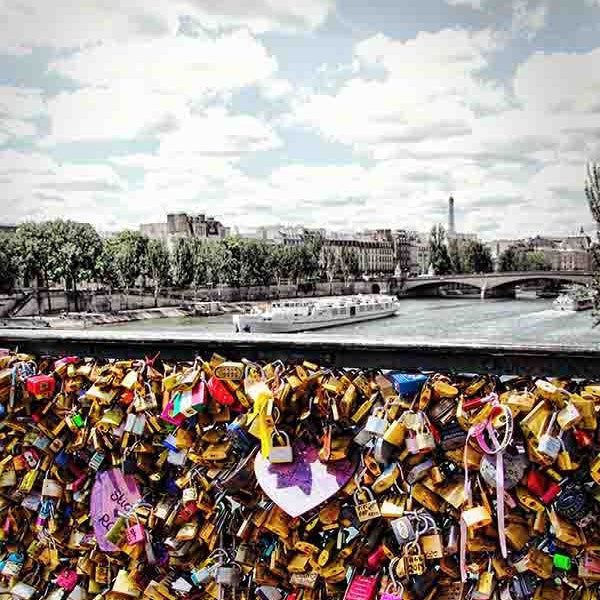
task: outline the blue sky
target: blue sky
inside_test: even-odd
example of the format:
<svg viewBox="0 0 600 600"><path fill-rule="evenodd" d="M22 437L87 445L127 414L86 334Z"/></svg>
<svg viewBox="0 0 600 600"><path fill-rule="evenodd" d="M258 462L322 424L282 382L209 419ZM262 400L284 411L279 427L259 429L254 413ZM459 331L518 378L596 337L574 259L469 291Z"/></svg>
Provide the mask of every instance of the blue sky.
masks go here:
<svg viewBox="0 0 600 600"><path fill-rule="evenodd" d="M600 0L373 0L152 0L78 0L0 0L0 223L63 217L89 221L104 231L164 220L167 211L204 212L242 230L262 225L301 224L347 230L381 227L425 229L445 218L447 196L456 197L458 228L488 239L537 234L567 234L592 226L583 191L586 161L600 159Z"/></svg>

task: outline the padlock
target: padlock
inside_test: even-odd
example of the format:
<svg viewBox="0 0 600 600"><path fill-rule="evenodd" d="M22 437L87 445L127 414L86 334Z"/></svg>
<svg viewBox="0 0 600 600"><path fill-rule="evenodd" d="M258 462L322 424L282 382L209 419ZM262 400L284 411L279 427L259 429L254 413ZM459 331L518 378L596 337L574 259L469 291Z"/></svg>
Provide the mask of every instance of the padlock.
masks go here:
<svg viewBox="0 0 600 600"><path fill-rule="evenodd" d="M492 596L494 589L494 573L492 569L492 562L490 558L486 571L480 573L477 584L471 595L472 600L489 600Z"/></svg>
<svg viewBox="0 0 600 600"><path fill-rule="evenodd" d="M546 432L540 436L537 449L540 453L546 456L552 460L556 460L561 449L561 443L560 438L551 434L553 426L557 417L556 413L553 413L548 426Z"/></svg>
<svg viewBox="0 0 600 600"><path fill-rule="evenodd" d="M403 600L404 594L404 588L402 583L396 580L396 563L398 558L391 561L389 568L389 576L390 580L380 597L379 600Z"/></svg>
<svg viewBox="0 0 600 600"><path fill-rule="evenodd" d="M416 534L412 522L408 516L403 516L393 520L389 523L400 547L416 538Z"/></svg>
<svg viewBox="0 0 600 600"><path fill-rule="evenodd" d="M62 588L68 591L72 591L76 585L79 578L79 576L76 571L68 568L61 571L57 578L56 583Z"/></svg>
<svg viewBox="0 0 600 600"><path fill-rule="evenodd" d="M396 447L402 447L406 436L406 426L401 417L391 422L385 430L383 437L384 441Z"/></svg>
<svg viewBox="0 0 600 600"><path fill-rule="evenodd" d="M409 542L405 546L403 552L403 557L406 567L406 572L409 576L414 575L421 575L425 573L426 569L426 564L424 555L422 554L420 545L417 539Z"/></svg>
<svg viewBox="0 0 600 600"><path fill-rule="evenodd" d="M427 560L434 560L442 558L444 555L444 548L442 536L438 526L433 518L427 516L423 517L428 526L427 531L419 536L419 541L423 554ZM433 529L432 533L428 533L429 529Z"/></svg>
<svg viewBox="0 0 600 600"><path fill-rule="evenodd" d="M370 489L366 488L359 488L354 493L355 512L360 522L368 521L380 517L381 515L378 503ZM366 503L362 503L359 497L360 493L366 495L368 499Z"/></svg>
<svg viewBox="0 0 600 600"><path fill-rule="evenodd" d="M378 579L376 575L369 576L365 575L355 575L352 579L348 587L344 596L344 600L374 600L377 591Z"/></svg>
<svg viewBox="0 0 600 600"><path fill-rule="evenodd" d="M383 437L388 426L388 422L385 415L385 409L382 407L377 407L372 414L368 417L367 422L365 426L365 430L372 435L378 437Z"/></svg>
<svg viewBox="0 0 600 600"><path fill-rule="evenodd" d="M126 535L127 539L127 543L132 545L144 543L145 539L145 533L143 525L138 521L136 516L136 522L133 526L128 527Z"/></svg>
<svg viewBox="0 0 600 600"><path fill-rule="evenodd" d="M567 430L575 426L583 420L583 416L572 401L570 401L558 412L556 420L561 430Z"/></svg>
<svg viewBox="0 0 600 600"><path fill-rule="evenodd" d="M215 574L215 580L217 584L229 587L236 587L240 581L241 567L237 563L233 563L230 565L222 565L217 567Z"/></svg>
<svg viewBox="0 0 600 600"><path fill-rule="evenodd" d="M272 444L268 458L269 462L276 464L292 463L294 459L293 454L293 449L290 443L289 436L283 431L274 430L271 436ZM279 436L283 441L283 445L275 445L275 441Z"/></svg>

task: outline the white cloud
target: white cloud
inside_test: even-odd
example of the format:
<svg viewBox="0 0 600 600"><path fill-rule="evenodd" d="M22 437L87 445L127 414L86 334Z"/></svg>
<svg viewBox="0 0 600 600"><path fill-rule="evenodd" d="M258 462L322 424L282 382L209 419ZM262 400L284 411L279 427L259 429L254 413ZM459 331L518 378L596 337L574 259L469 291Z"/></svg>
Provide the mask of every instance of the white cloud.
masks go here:
<svg viewBox="0 0 600 600"><path fill-rule="evenodd" d="M35 135L37 130L35 124L28 120L42 115L46 109L40 90L7 86L0 86L0 145L16 138L31 136Z"/></svg>
<svg viewBox="0 0 600 600"><path fill-rule="evenodd" d="M277 70L277 61L258 40L245 31L240 30L211 38L207 36L197 37L179 36L150 41L136 41L125 43L107 43L84 50L68 57L52 62L49 66L50 71L72 79L81 85L103 87L125 84L142 86L150 92L164 94L182 94L188 97L201 98L207 94L245 87L267 78Z"/></svg>
<svg viewBox="0 0 600 600"><path fill-rule="evenodd" d="M471 8L475 10L482 10L483 6L483 0L445 0L446 3L451 6L466 6Z"/></svg>
<svg viewBox="0 0 600 600"><path fill-rule="evenodd" d="M133 39L155 39L175 34L178 30L181 17L188 16L196 18L202 27L214 30L235 27L243 27L255 32L312 30L322 25L335 6L335 0L305 0L295 3L284 0L154 0L150 3L143 0L55 0L51 2L32 0L0 0L0 35L3 53L23 54L34 47L80 48L108 41L129 41Z"/></svg>
<svg viewBox="0 0 600 600"><path fill-rule="evenodd" d="M488 64L488 55L500 47L500 40L489 30L472 33L462 30L444 30L434 34L422 32L415 38L406 42L393 41L380 33L357 44L355 54L367 70L374 65L381 65L385 70L385 78L381 80L368 79L367 71L349 79L333 94L315 94L295 103L293 113L287 123L300 123L317 129L332 139L353 145L356 149L370 153L375 158L390 157L406 144L413 144L429 139L437 141L470 133L477 112L498 110L506 106L507 100L504 90L481 76Z"/></svg>
<svg viewBox="0 0 600 600"><path fill-rule="evenodd" d="M3 149L0 153L0 195L10 208L10 215L3 216L5 221L7 217L13 222L28 220L40 220L77 215L99 226L115 220L118 215L115 211L120 196L126 188L126 184L109 165L97 164L61 164L40 153L29 153Z"/></svg>
<svg viewBox="0 0 600 600"><path fill-rule="evenodd" d="M335 0L302 0L302 2L292 2L288 0L187 0L186 5L195 9L195 14L201 21L203 27L214 29L225 27L238 26L246 27L253 31L260 33L271 30L296 31L315 29L324 23L330 13L334 11L336 4Z"/></svg>
<svg viewBox="0 0 600 600"><path fill-rule="evenodd" d="M185 118L190 107L201 106L211 99L251 85L268 85L277 69L277 63L260 42L244 31L226 33L214 39L206 37L194 38L180 36L151 42L111 43L84 50L50 65L50 70L87 86L72 92L63 92L48 101L48 109L51 122L51 135L44 143L87 140L132 139L138 136L154 137L162 132L177 128L180 121ZM140 65L152 65L145 69Z"/></svg>
<svg viewBox="0 0 600 600"><path fill-rule="evenodd" d="M547 21L549 9L548 0L543 0L536 2L529 0L513 0L512 5L512 21L511 28L513 33L517 34L521 34L530 39L534 38L537 33L545 27Z"/></svg>

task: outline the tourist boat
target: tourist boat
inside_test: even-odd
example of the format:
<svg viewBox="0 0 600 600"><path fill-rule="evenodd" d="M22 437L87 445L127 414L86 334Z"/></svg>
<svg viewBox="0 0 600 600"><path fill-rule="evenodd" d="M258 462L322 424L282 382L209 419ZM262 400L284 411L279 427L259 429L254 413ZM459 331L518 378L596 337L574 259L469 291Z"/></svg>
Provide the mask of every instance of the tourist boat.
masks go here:
<svg viewBox="0 0 600 600"><path fill-rule="evenodd" d="M572 289L554 299L553 308L559 310L576 311L587 310L593 308L593 295L589 290L581 289Z"/></svg>
<svg viewBox="0 0 600 600"><path fill-rule="evenodd" d="M310 330L337 326L391 316L397 312L399 305L395 297L383 295L359 295L331 299L309 300L285 300L271 304L270 308L263 311L257 310L253 313L242 315L234 315L233 320L236 332L283 333Z"/></svg>

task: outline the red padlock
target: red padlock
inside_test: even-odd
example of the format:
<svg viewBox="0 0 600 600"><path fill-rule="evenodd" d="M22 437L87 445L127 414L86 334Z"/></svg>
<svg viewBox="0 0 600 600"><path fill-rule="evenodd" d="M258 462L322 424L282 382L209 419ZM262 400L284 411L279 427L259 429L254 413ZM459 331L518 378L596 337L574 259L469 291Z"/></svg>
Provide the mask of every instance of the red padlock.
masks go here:
<svg viewBox="0 0 600 600"><path fill-rule="evenodd" d="M221 380L218 379L212 376L207 383L207 386L211 396L215 401L221 404L229 406L233 405L236 399Z"/></svg>
<svg viewBox="0 0 600 600"><path fill-rule="evenodd" d="M27 391L38 399L42 399L47 398L53 395L55 387L55 381L53 377L43 374L32 376L27 378L26 383L26 387Z"/></svg>
<svg viewBox="0 0 600 600"><path fill-rule="evenodd" d="M538 470L530 470L527 476L527 481L526 485L529 491L541 498L546 492L548 488L549 484L549 478L540 471Z"/></svg>
<svg viewBox="0 0 600 600"><path fill-rule="evenodd" d="M544 493L540 498L543 503L549 505L555 498L558 494L560 492L561 488L559 484L553 481L548 487Z"/></svg>
<svg viewBox="0 0 600 600"><path fill-rule="evenodd" d="M380 570L387 557L385 553L385 549L383 545L380 545L377 549L368 556L367 562L369 568L375 571Z"/></svg>
<svg viewBox="0 0 600 600"><path fill-rule="evenodd" d="M573 432L575 440L578 446L583 449L588 449L592 447L593 441L593 436L588 432L580 429L576 430L574 428Z"/></svg>

